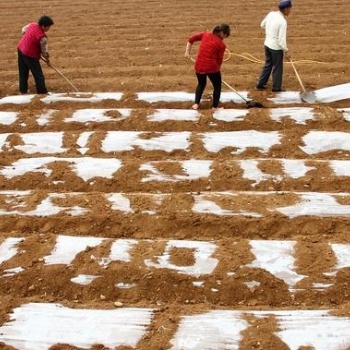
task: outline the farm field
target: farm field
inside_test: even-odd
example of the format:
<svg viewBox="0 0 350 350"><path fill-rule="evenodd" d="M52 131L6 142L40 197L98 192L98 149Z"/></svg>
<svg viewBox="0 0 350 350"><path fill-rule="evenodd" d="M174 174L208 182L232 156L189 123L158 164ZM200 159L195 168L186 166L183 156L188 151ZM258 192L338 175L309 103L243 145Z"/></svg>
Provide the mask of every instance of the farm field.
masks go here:
<svg viewBox="0 0 350 350"><path fill-rule="evenodd" d="M149 350L252 350L350 350L350 100L349 3L341 1L296 0L288 21L288 46L306 89L319 97L315 104L304 103L299 97L300 86L290 64L285 63L283 93L253 90L263 61L263 34L259 23L267 12L276 8L276 1L224 1L218 5L209 1L157 0L104 1L31 0L1 3L2 21L0 32L0 291L0 350L128 349ZM210 110L211 87L208 83L200 111L191 110L196 82L192 62L183 58L187 39L191 33L211 29L222 21L231 24L233 34L226 41L229 51L222 68L223 79L248 98L262 103L265 108L248 109L242 98L224 86L221 100L224 110ZM16 47L22 26L43 14L51 15L55 23L48 35L52 63L79 89L77 93L54 69L44 66L49 95L37 95L31 79L29 95L19 95Z"/></svg>

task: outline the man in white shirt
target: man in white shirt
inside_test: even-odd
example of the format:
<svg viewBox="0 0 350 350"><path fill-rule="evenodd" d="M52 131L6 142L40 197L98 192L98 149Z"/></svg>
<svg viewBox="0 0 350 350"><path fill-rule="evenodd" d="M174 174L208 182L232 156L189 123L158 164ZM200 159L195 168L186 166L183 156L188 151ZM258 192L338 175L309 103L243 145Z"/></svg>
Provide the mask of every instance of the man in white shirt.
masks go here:
<svg viewBox="0 0 350 350"><path fill-rule="evenodd" d="M278 5L279 11L270 11L261 23L261 28L265 29L265 39L264 43L265 55L265 63L262 69L256 88L259 90L264 90L272 72L272 92L278 92L283 91L282 88L283 64L283 59L291 60L291 58L288 52L287 41L287 22L286 17L290 14L292 6L291 0L281 0Z"/></svg>

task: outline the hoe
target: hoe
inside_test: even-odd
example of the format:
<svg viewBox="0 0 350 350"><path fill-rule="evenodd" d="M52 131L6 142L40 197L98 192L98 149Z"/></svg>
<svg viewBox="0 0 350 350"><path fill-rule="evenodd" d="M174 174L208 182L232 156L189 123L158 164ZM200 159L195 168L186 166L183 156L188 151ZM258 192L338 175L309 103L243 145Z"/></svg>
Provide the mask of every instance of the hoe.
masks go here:
<svg viewBox="0 0 350 350"><path fill-rule="evenodd" d="M292 60L290 60L290 62L297 78L300 85L303 91L300 95L301 100L307 103L312 104L316 102L316 96L314 92L307 92L301 79Z"/></svg>
<svg viewBox="0 0 350 350"><path fill-rule="evenodd" d="M264 107L261 103L251 100L246 99L244 96L243 96L235 89L226 82L223 80L222 79L222 83L235 93L237 95L246 103L248 109L249 108L264 108Z"/></svg>

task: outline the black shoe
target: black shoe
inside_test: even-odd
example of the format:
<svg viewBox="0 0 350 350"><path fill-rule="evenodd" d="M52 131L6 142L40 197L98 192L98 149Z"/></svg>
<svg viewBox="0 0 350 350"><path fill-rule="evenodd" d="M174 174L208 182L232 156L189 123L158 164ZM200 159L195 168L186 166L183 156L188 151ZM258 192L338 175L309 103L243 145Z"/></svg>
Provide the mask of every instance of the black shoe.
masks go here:
<svg viewBox="0 0 350 350"><path fill-rule="evenodd" d="M272 89L272 92L284 92L287 90L281 89Z"/></svg>
<svg viewBox="0 0 350 350"><path fill-rule="evenodd" d="M255 88L255 89L259 91L263 91L266 90L266 85L262 86L257 85Z"/></svg>

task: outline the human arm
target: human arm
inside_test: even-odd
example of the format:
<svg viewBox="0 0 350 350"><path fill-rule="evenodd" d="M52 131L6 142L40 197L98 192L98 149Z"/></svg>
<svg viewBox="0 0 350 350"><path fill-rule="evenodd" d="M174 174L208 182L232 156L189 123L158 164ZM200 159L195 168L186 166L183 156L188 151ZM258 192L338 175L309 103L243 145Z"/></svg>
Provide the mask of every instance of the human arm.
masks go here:
<svg viewBox="0 0 350 350"><path fill-rule="evenodd" d="M205 32L201 32L203 33L198 33L193 35L188 38L188 41L186 47L185 56L186 58L190 58L190 56L191 48L194 42L201 41Z"/></svg>
<svg viewBox="0 0 350 350"><path fill-rule="evenodd" d="M50 61L48 47L48 41L46 36L43 36L40 41L41 55L46 63L50 66Z"/></svg>
<svg viewBox="0 0 350 350"><path fill-rule="evenodd" d="M226 46L224 43L219 49L217 52L217 64L219 65L220 69L224 59L224 55L226 50Z"/></svg>
<svg viewBox="0 0 350 350"><path fill-rule="evenodd" d="M191 49L192 45L190 42L187 42L185 53L185 57L188 58L190 58Z"/></svg>
<svg viewBox="0 0 350 350"><path fill-rule="evenodd" d="M266 15L262 21L261 21L260 26L263 30L264 28L265 30L266 26L267 19L269 15Z"/></svg>
<svg viewBox="0 0 350 350"><path fill-rule="evenodd" d="M287 24L286 22L281 24L278 33L278 37L277 39L279 47L283 50L286 60L289 57L287 43Z"/></svg>
<svg viewBox="0 0 350 350"><path fill-rule="evenodd" d="M25 25L23 28L22 26L21 32L23 36L26 32L30 24Z"/></svg>

